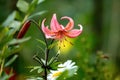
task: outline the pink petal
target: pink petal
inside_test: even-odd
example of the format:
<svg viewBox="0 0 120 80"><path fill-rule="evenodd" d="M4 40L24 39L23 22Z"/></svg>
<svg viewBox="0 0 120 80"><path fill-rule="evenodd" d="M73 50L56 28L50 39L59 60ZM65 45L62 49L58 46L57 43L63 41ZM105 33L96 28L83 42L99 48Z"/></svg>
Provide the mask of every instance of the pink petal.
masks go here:
<svg viewBox="0 0 120 80"><path fill-rule="evenodd" d="M53 36L55 34L50 30L47 28L49 27L45 27L44 23L46 19L45 18L42 22L42 30L45 34L47 36Z"/></svg>
<svg viewBox="0 0 120 80"><path fill-rule="evenodd" d="M53 16L51 20L50 26L52 31L56 32L60 30L62 30L62 28L59 24L56 17L56 14L53 14Z"/></svg>
<svg viewBox="0 0 120 80"><path fill-rule="evenodd" d="M74 38L80 35L82 31L82 26L81 25L77 25L80 26L80 30L76 29L70 31L64 34L67 36L71 38Z"/></svg>
<svg viewBox="0 0 120 80"><path fill-rule="evenodd" d="M69 20L69 23L66 25L65 30L68 31L72 29L74 25L74 22L72 18L65 16L66 17L62 17L61 19L65 19Z"/></svg>

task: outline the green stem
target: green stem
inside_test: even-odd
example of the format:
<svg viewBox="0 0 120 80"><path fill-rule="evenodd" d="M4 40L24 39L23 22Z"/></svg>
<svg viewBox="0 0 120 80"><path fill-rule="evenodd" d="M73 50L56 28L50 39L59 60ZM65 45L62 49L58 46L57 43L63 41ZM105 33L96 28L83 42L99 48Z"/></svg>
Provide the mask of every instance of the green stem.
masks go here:
<svg viewBox="0 0 120 80"><path fill-rule="evenodd" d="M45 59L44 70L44 74L45 78L43 79L47 80L47 68L48 56L49 52L47 40L39 25L38 23L35 22L37 21L31 20L35 25L36 23L36 25L42 34L45 42L46 44Z"/></svg>
<svg viewBox="0 0 120 80"><path fill-rule="evenodd" d="M3 70L4 64L4 60L5 59L1 60L0 72L0 77L1 77Z"/></svg>
<svg viewBox="0 0 120 80"><path fill-rule="evenodd" d="M47 65L48 59L49 49L47 47L45 54L45 68L44 66L45 70L45 80L47 80L47 69L48 63Z"/></svg>
<svg viewBox="0 0 120 80"><path fill-rule="evenodd" d="M46 44L47 46L45 53L45 68L44 66L45 70L45 80L47 80L47 71L48 63L47 65L48 61L48 58L50 49L48 48L48 44ZM55 41L53 39L50 44L51 44Z"/></svg>

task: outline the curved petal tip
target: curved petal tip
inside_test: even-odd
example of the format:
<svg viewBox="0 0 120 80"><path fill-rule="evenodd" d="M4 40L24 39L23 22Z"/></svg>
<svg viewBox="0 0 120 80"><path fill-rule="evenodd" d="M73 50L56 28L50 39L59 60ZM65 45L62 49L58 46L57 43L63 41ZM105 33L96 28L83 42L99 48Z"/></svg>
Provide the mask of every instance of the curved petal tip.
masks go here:
<svg viewBox="0 0 120 80"><path fill-rule="evenodd" d="M65 30L69 31L70 30L74 27L74 23L73 19L67 16L65 16L61 18L61 20L65 19L69 20L68 24L66 25Z"/></svg>
<svg viewBox="0 0 120 80"><path fill-rule="evenodd" d="M80 27L80 31L84 30L83 29L82 25L80 24L77 25Z"/></svg>

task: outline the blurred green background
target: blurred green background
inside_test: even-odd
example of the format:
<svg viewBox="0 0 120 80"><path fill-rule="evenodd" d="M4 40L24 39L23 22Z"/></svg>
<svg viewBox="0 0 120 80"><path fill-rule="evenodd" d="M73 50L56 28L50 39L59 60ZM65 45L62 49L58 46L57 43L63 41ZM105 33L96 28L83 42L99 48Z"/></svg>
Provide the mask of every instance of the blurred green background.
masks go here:
<svg viewBox="0 0 120 80"><path fill-rule="evenodd" d="M57 14L58 21L63 24L67 24L59 19L63 16L68 16L74 19L75 24L75 28L78 28L76 24L81 24L83 27L83 33L72 41L74 45L72 46L68 46L64 48L59 58L59 60L63 62L69 59L71 59L76 62L76 63L79 67L78 74L73 77L74 78L70 78L67 80L111 80L107 77L113 76L115 80L120 80L119 75L120 77L120 26L120 0L45 0L44 2L39 5L38 6L34 12L46 10L44 11L48 11L46 13L40 16L34 17L35 21L41 22L44 18L48 18L47 19L46 25L49 25L52 14L55 13ZM35 73L29 73L29 69L25 67L33 65L40 65L32 59L32 57L36 52L41 58L45 54L41 54L39 49L38 46L43 46L36 41L36 39L40 39L42 38L40 33L38 29L36 28L34 24L32 24L29 30L25 36L26 37L32 36L31 37L31 39L23 44L21 45L23 46L20 52L18 52L19 56L15 62L14 61L13 66L16 71L18 75L18 79L16 80L25 80L21 77L28 76ZM19 10L16 6L16 4L17 0L0 0L0 24L4 23L3 22L7 17L13 10ZM110 59L104 60L103 58L97 59L99 56L99 54L104 55L108 55ZM50 53L50 57L55 54L56 50L52 50ZM103 67L107 68L110 71L104 72L102 72ZM108 78L97 78L101 76L102 77L104 76ZM27 2L31 2L31 0L26 0Z"/></svg>

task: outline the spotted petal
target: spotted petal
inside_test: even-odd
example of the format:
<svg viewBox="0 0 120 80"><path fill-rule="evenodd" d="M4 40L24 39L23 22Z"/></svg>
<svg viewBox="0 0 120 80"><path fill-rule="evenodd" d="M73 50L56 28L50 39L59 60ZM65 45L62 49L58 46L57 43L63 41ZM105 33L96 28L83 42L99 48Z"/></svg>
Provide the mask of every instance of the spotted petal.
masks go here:
<svg viewBox="0 0 120 80"><path fill-rule="evenodd" d="M72 18L65 16L66 17L62 17L61 19L65 19L69 20L68 24L66 25L65 30L68 31L72 29L74 25L74 22Z"/></svg>
<svg viewBox="0 0 120 80"><path fill-rule="evenodd" d="M53 16L51 20L50 26L52 31L56 32L60 30L62 30L62 28L58 22L56 16L56 14L53 14Z"/></svg>

